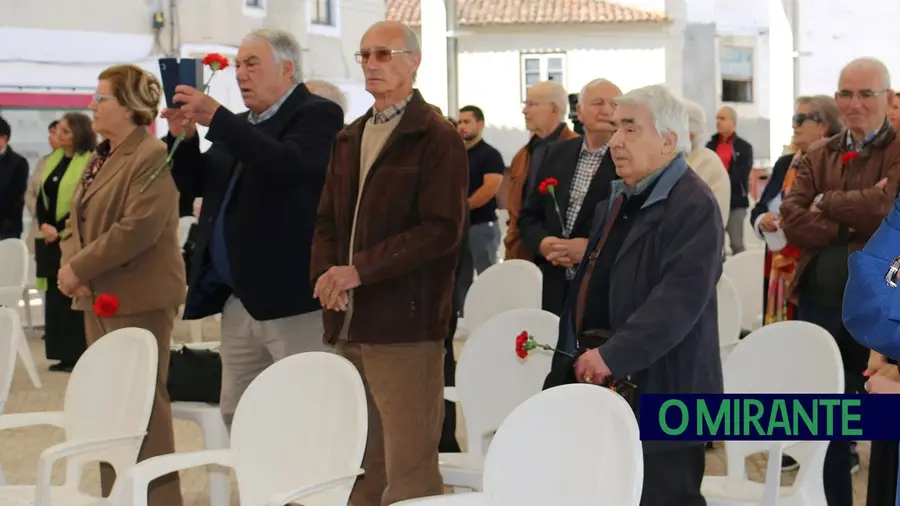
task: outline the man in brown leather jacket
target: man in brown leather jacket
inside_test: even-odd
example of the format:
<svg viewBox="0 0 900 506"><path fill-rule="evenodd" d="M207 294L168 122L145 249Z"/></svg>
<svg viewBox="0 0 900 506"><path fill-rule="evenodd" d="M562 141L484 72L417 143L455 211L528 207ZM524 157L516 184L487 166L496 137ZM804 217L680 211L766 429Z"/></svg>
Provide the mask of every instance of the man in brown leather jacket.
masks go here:
<svg viewBox="0 0 900 506"><path fill-rule="evenodd" d="M829 331L837 342L843 361L847 394L862 392L869 351L853 340L841 320L841 307L848 274L848 255L863 246L888 213L900 185L900 140L886 118L893 94L887 68L877 59L863 58L852 61L842 70L835 96L845 130L810 147L802 162L790 192L781 205L781 225L789 243L802 249L790 295L798 302L798 319L819 325ZM825 491L829 506L852 506L851 462L851 447L849 441L831 441L826 458L824 472Z"/></svg>

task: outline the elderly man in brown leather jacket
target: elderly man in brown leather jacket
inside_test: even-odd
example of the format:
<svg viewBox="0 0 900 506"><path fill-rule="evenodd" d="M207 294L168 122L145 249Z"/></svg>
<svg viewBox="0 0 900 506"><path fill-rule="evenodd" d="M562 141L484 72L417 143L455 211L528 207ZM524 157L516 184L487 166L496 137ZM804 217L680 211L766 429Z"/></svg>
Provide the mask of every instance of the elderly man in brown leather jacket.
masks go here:
<svg viewBox="0 0 900 506"><path fill-rule="evenodd" d="M393 22L379 22L364 34L356 56L366 77L366 87L376 100L373 109L337 134L319 207L311 258L311 274L315 284L314 294L323 304L325 338L336 345L337 352L352 362L363 377L369 401L368 439L363 464L366 473L359 478L351 498L352 506L385 506L407 499L443 494L443 485L437 459L444 407L443 394L444 341L450 328L455 274L467 217L468 172L465 145L454 127L413 88L414 76L422 57L418 39L408 26Z"/></svg>
<svg viewBox="0 0 900 506"><path fill-rule="evenodd" d="M791 292L798 305L798 319L819 325L829 331L837 342L844 366L847 393L862 392L869 351L854 341L843 324L841 314L844 288L848 277L848 255L863 246L888 213L900 185L900 140L886 118L893 94L888 70L880 61L868 57L851 61L841 72L835 96L845 130L812 146L804 158L790 192L781 205L781 225L788 241L802 250ZM825 491L829 506L852 506L851 462L852 458L850 443L846 441L832 441L827 452L824 473Z"/></svg>

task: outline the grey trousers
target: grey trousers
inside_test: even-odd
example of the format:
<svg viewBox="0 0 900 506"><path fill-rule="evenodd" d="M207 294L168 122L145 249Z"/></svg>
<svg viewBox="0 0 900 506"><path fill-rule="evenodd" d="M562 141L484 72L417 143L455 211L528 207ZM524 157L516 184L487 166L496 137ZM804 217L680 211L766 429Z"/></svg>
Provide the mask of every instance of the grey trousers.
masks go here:
<svg viewBox="0 0 900 506"><path fill-rule="evenodd" d="M498 258L499 248L501 240L499 226L497 221L482 223L469 226L469 246L472 256L473 265L477 273L480 274L485 270L498 262Z"/></svg>
<svg viewBox="0 0 900 506"><path fill-rule="evenodd" d="M748 208L736 208L731 210L729 215L726 229L731 247L732 254L735 255L745 250L744 237L744 225Z"/></svg>
<svg viewBox="0 0 900 506"><path fill-rule="evenodd" d="M230 296L224 307L221 322L221 343L219 349L223 368L220 407L226 426L230 429L235 410L242 395L251 382L265 369L276 361L297 353L313 351L322 351L333 352L334 348L323 343L323 327L321 311L317 311L269 321L257 321L250 316L239 299Z"/></svg>

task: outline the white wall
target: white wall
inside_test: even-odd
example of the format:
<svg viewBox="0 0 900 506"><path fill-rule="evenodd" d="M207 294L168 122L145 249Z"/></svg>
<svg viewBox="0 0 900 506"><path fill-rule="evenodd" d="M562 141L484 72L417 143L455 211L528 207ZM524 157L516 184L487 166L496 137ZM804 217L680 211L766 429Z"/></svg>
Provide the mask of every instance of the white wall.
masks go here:
<svg viewBox="0 0 900 506"><path fill-rule="evenodd" d="M642 27L626 28L622 25L611 27L583 27L570 25L549 27L503 27L465 30L468 34L459 38L459 106L476 105L484 109L487 126L484 138L502 153L507 163L528 138L522 115L520 53L562 52L566 54L564 85L569 93L576 93L590 80L600 77L610 79L626 91L637 87L667 82L667 56L680 59L680 54L668 54L666 50L667 36L666 25L650 25Z"/></svg>

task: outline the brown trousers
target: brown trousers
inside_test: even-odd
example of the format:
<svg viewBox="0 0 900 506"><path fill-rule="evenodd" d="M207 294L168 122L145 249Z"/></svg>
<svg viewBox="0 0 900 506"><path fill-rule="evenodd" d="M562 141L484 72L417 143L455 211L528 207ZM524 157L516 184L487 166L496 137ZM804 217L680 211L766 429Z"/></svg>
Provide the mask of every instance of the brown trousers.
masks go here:
<svg viewBox="0 0 900 506"><path fill-rule="evenodd" d="M110 318L101 319L91 312L85 312L86 340L88 347L109 332L128 327L135 327L149 330L157 339L159 356L155 397L145 439L139 453L138 461L174 452L173 422L170 401L166 387L169 364L171 335L178 308L170 308L134 314L117 315ZM178 473L173 473L154 480L149 486L148 499L149 506L183 506ZM106 463L101 463L101 488L104 497L108 497L116 478L114 468Z"/></svg>
<svg viewBox="0 0 900 506"><path fill-rule="evenodd" d="M440 341L375 345L359 344L340 340L336 345L337 353L351 361L359 371L365 385L368 404L368 439L362 466L365 472L358 480L350 499L351 506L386 506L404 500L443 494L443 481L439 470L438 451L444 412L443 390L444 386L443 369L444 342Z"/></svg>

